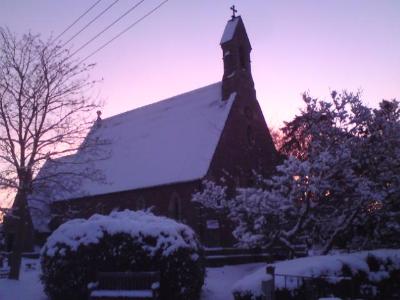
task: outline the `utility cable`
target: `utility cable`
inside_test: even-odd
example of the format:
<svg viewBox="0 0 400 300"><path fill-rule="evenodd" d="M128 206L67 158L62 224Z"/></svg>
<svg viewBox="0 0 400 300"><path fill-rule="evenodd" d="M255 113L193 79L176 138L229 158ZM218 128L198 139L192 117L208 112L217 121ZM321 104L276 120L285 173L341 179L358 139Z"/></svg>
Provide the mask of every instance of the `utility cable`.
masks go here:
<svg viewBox="0 0 400 300"><path fill-rule="evenodd" d="M162 6L170 0L165 0L162 2L147 13L139 19L126 28L110 40L94 51L79 62L79 64L83 62L101 50L132 28L146 18L152 14Z"/></svg>
<svg viewBox="0 0 400 300"><path fill-rule="evenodd" d="M96 2L90 7L81 15L70 25L61 33L53 40L57 40L63 35L73 26L80 20L90 11L98 4L103 0L99 0Z"/></svg>
<svg viewBox="0 0 400 300"><path fill-rule="evenodd" d="M82 32L87 28L94 22L110 9L120 0L116 0L112 3L95 17L80 30L75 34L68 40L62 45L62 47L66 46L66 45Z"/></svg>
<svg viewBox="0 0 400 300"><path fill-rule="evenodd" d="M127 11L122 15L119 17L109 25L106 27L92 38L89 41L84 44L70 55L69 58L71 57L80 51L96 39L102 34L109 29L119 21L131 12L146 0L141 0L133 6Z"/></svg>

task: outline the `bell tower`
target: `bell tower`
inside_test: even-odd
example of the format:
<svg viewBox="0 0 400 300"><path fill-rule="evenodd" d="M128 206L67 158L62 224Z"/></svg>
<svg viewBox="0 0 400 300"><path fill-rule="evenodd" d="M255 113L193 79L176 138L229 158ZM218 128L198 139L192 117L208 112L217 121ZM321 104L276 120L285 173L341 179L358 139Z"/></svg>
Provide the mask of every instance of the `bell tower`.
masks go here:
<svg viewBox="0 0 400 300"><path fill-rule="evenodd" d="M223 53L224 72L222 82L222 97L224 101L229 97L231 93L236 91L237 86L240 84L252 89L254 88L254 84L251 72L251 66L250 53L252 49L244 24L240 16L235 16L236 10L232 6L233 13L232 18L227 23L220 43Z"/></svg>

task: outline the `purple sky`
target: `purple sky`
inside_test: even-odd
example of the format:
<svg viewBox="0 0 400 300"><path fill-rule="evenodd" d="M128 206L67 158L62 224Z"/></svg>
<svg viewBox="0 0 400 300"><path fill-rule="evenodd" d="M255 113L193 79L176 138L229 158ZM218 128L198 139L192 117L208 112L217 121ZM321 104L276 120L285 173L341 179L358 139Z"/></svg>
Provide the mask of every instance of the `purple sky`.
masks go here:
<svg viewBox="0 0 400 300"><path fill-rule="evenodd" d="M239 1L193 0L170 0L165 6L89 60L98 63L92 77L105 79L94 95L100 95L106 102L103 112L103 118L147 104L221 80L222 76L222 54L218 44L226 22L230 16L229 6L235 3L244 21L252 44L252 68L258 98L269 126L280 126L282 121L291 119L301 105L301 92L310 91L313 96L326 97L331 89L363 90L364 100L374 107L382 99L400 98L400 1L339 0L335 1L289 1L243 0ZM51 34L58 35L95 1L27 0L0 0L0 26L7 26L16 33L23 33L29 30L47 37ZM121 0L115 6L70 44L77 48L138 1ZM79 56L84 57L162 1L147 0L140 7L96 41L80 52ZM67 40L94 16L113 1L103 0L100 4L62 37Z"/></svg>

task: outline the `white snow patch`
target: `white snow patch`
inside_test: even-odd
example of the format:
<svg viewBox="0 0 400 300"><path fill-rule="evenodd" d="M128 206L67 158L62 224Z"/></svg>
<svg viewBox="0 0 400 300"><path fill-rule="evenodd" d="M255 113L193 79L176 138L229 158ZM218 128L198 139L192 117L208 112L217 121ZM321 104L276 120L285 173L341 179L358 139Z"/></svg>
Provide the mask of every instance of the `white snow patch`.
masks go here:
<svg viewBox="0 0 400 300"><path fill-rule="evenodd" d="M215 268L207 268L205 283L203 287L202 293L201 300L222 300L233 299L231 289L233 284L238 280L247 274L251 273L258 269L262 266L265 266L265 263L254 263L252 264L247 264L231 266L226 266Z"/></svg>
<svg viewBox="0 0 400 300"><path fill-rule="evenodd" d="M152 299L153 295L151 290L96 290L91 293L91 296L96 297L122 297L129 298L127 297L147 298Z"/></svg>
<svg viewBox="0 0 400 300"><path fill-rule="evenodd" d="M254 295L261 295L261 291L262 291L261 287L262 281L266 281L272 279L272 276L266 273L265 264L264 265L264 266L253 273L250 274L244 277L235 283L232 290L232 294L234 292L244 294L249 291Z"/></svg>
<svg viewBox="0 0 400 300"><path fill-rule="evenodd" d="M214 268L207 268L207 273L201 296L201 300L223 300L232 299L231 286L238 280L247 274L251 273L265 265L264 263L254 263L252 264L247 264ZM16 281L4 279L0 279L0 299L11 300L29 299L30 300L48 300L43 290L43 286L40 282L39 277L40 270L28 271L24 268L21 269L21 281ZM39 269L40 265L39 260L25 260L35 263Z"/></svg>
<svg viewBox="0 0 400 300"><path fill-rule="evenodd" d="M224 30L220 43L221 44L225 43L231 40L232 40L233 37L240 18L239 17L235 17L228 21L228 22Z"/></svg>
<svg viewBox="0 0 400 300"><path fill-rule="evenodd" d="M0 300L19 300L23 299L36 300L48 300L47 296L44 294L43 287L40 281L39 276L40 269L39 264L39 260L29 259L22 259L22 265L20 275L20 279L18 280L0 279ZM27 264L35 265L36 269L26 268Z"/></svg>
<svg viewBox="0 0 400 300"><path fill-rule="evenodd" d="M341 274L343 265L347 265L354 274L358 271L363 271L369 274L371 280L380 280L388 277L388 273L383 271L371 272L366 261L367 255L372 255L382 260L391 259L395 268L400 268L400 249L379 249L381 250L365 251L348 254L340 254L321 256L315 256L296 259L278 262L273 264L275 267L275 274L282 274L296 276L314 277L323 276L327 276L327 281L336 282L344 278ZM232 290L234 292L241 292L250 291L255 295L261 295L261 281L271 278L266 273L265 264L262 268L236 282ZM290 290L296 288L298 283L296 278L287 277L285 282L284 276L275 276L275 285L277 289L281 289L286 288Z"/></svg>
<svg viewBox="0 0 400 300"><path fill-rule="evenodd" d="M228 78L232 78L236 75L236 71L233 72L226 77Z"/></svg>
<svg viewBox="0 0 400 300"><path fill-rule="evenodd" d="M147 237L153 237L156 241L154 246L149 245L143 241L144 248L151 256L161 249L163 254L167 256L182 248L198 249L198 246L194 231L188 226L167 218L153 215L152 213L141 211L132 211L127 210L120 212L113 212L108 216L95 214L87 220L83 219L77 219L69 221L61 225L48 239L42 250L42 254L50 256L58 255L62 255L66 245L71 251L76 251L80 245L97 244L106 232L111 235L119 233L126 233L136 238L143 239ZM193 260L197 260L197 257L192 257Z"/></svg>

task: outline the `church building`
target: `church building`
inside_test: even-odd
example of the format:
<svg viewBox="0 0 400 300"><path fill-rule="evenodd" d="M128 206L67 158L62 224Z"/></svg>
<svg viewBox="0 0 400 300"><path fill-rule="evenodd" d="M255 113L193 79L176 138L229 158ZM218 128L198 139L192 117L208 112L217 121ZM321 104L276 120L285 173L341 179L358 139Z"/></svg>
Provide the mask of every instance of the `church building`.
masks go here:
<svg viewBox="0 0 400 300"><path fill-rule="evenodd" d="M55 169L64 188L55 187L51 182L46 182L47 192L35 191L29 200L32 222L36 238L44 237L62 223L73 218L86 218L96 213L107 214L114 210L151 208L155 214L171 217L189 225L196 231L204 244L210 247L227 247L233 245L232 226L227 219L203 208L191 201L192 195L202 187L203 179L224 183L231 187L238 186L247 186L252 183L254 171L267 176L272 173L278 161L278 156L268 128L257 100L252 76L250 54L252 49L241 16L234 16L227 23L220 42L223 61L223 74L222 81L155 103L103 119L99 115L86 139L103 140L106 155L101 159L89 161L85 159L89 154L83 150L73 155L47 161L36 178L51 178ZM95 171L92 176L80 176L69 182L61 174L85 172L91 168Z"/></svg>

